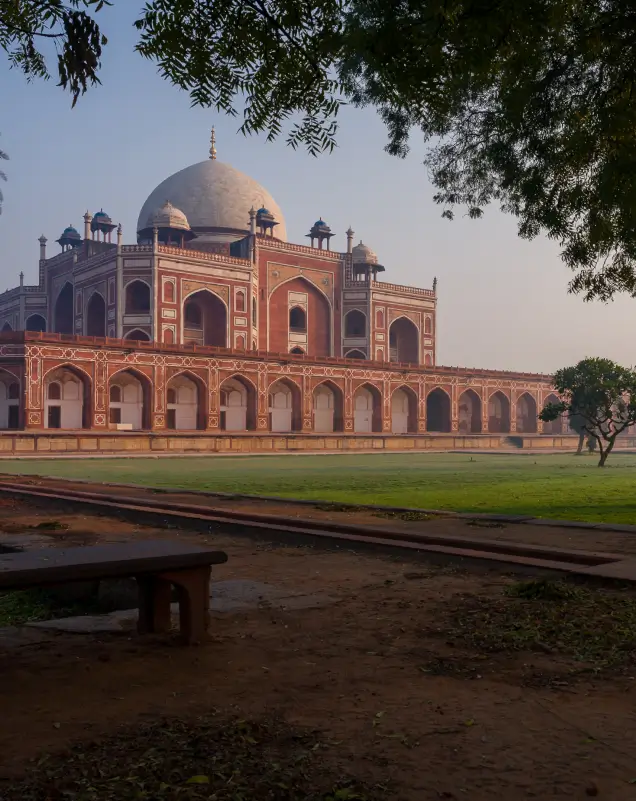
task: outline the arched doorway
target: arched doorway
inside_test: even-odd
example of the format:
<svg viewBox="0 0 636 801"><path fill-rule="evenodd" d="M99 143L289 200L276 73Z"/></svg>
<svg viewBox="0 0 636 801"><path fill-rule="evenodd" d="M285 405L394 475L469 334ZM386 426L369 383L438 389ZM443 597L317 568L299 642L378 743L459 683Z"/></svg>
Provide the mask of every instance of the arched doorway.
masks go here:
<svg viewBox="0 0 636 801"><path fill-rule="evenodd" d="M64 366L53 370L46 375L44 383L44 427L48 429L66 429L73 430L91 427L91 383L89 377L80 371L70 367Z"/></svg>
<svg viewBox="0 0 636 801"><path fill-rule="evenodd" d="M355 349L347 352L345 358L349 359L353 359L366 360L366 355L360 350Z"/></svg>
<svg viewBox="0 0 636 801"><path fill-rule="evenodd" d="M227 310L223 301L216 295L207 290L201 290L185 298L183 310L183 342L218 347L228 347L227 340Z"/></svg>
<svg viewBox="0 0 636 801"><path fill-rule="evenodd" d="M38 314L31 314L27 319L25 325L25 330L33 332L46 332L46 320L42 315Z"/></svg>
<svg viewBox="0 0 636 801"><path fill-rule="evenodd" d="M494 433L510 433L510 402L507 396L500 391L497 391L490 396L488 409L489 419L489 432Z"/></svg>
<svg viewBox="0 0 636 801"><path fill-rule="evenodd" d="M479 433L482 431L481 408L481 400L475 391L470 389L463 392L460 396L458 402L458 427L459 433L467 434L474 433Z"/></svg>
<svg viewBox="0 0 636 801"><path fill-rule="evenodd" d="M561 416L550 422L543 423L543 433L551 435L561 435L563 432L563 417ZM558 404L560 401L558 397L554 394L549 394L544 400L544 406L548 404Z"/></svg>
<svg viewBox="0 0 636 801"><path fill-rule="evenodd" d="M334 432L343 430L343 397L342 392L339 387L331 382L327 381L320 384L315 388L313 395L313 411L314 415L313 430L317 432Z"/></svg>
<svg viewBox="0 0 636 801"><path fill-rule="evenodd" d="M345 315L344 325L345 331L345 337L361 338L366 336L367 320L366 315L360 310L355 309L350 311Z"/></svg>
<svg viewBox="0 0 636 801"><path fill-rule="evenodd" d="M391 421L392 433L397 434L415 433L417 430L417 394L409 387L403 386L394 391L391 398Z"/></svg>
<svg viewBox="0 0 636 801"><path fill-rule="evenodd" d="M127 284L125 290L125 314L149 314L151 307L151 300L150 287L146 282L139 280L134 280Z"/></svg>
<svg viewBox="0 0 636 801"><path fill-rule="evenodd" d="M272 293L269 300L269 308L270 320L280 322L270 328L268 349L272 352L281 353L289 352L291 342L302 346L309 356L331 356L331 308L329 300L313 283L304 278L298 277L279 285ZM292 321L290 312L298 309ZM288 319L288 327L279 323ZM304 329L302 316L304 310Z"/></svg>
<svg viewBox="0 0 636 801"><path fill-rule="evenodd" d="M299 387L293 382L286 379L279 379L272 384L269 389L269 400L270 430L274 432L284 432L297 431L301 429L301 396Z"/></svg>
<svg viewBox="0 0 636 801"><path fill-rule="evenodd" d="M67 282L59 293L54 306L54 332L62 334L74 334L74 312L73 287L71 283Z"/></svg>
<svg viewBox="0 0 636 801"><path fill-rule="evenodd" d="M355 433L361 433L382 432L381 395L378 389L370 384L364 384L356 390L354 397L354 429Z"/></svg>
<svg viewBox="0 0 636 801"><path fill-rule="evenodd" d="M419 363L419 331L416 325L412 321L405 317L400 317L391 324L389 330L389 347L390 361L394 362L411 363L415 364Z"/></svg>
<svg viewBox="0 0 636 801"><path fill-rule="evenodd" d="M95 291L88 302L86 309L86 334L89 336L102 337L106 337L106 304L101 294Z"/></svg>
<svg viewBox="0 0 636 801"><path fill-rule="evenodd" d="M451 431L451 410L450 397L445 391L440 388L436 388L429 393L426 400L427 420L427 431L432 432L443 432L447 433Z"/></svg>
<svg viewBox="0 0 636 801"><path fill-rule="evenodd" d="M125 334L124 339L127 340L145 342L150 340L148 333L140 329L135 329Z"/></svg>
<svg viewBox="0 0 636 801"><path fill-rule="evenodd" d="M528 393L523 393L517 401L517 413L516 417L517 423L517 433L537 433L537 407L535 399Z"/></svg>
<svg viewBox="0 0 636 801"><path fill-rule="evenodd" d="M20 384L17 378L8 372L0 371L0 429L7 430L15 430L20 428Z"/></svg>
<svg viewBox="0 0 636 801"><path fill-rule="evenodd" d="M110 425L120 430L145 430L150 429L150 405L151 389L149 379L142 374L132 370L123 370L111 377L109 384L109 421Z"/></svg>
<svg viewBox="0 0 636 801"><path fill-rule="evenodd" d="M202 385L186 374L182 373L171 378L167 385L166 392L166 429L171 430L193 430L205 428L204 415L200 413L203 408L204 395Z"/></svg>
<svg viewBox="0 0 636 801"><path fill-rule="evenodd" d="M1 333L9 332L13 331L13 329L11 325L7 322L3 325L3 326L0 332Z"/></svg>
<svg viewBox="0 0 636 801"><path fill-rule="evenodd" d="M220 389L220 429L228 431L237 431L254 430L256 426L256 390L253 384L242 376L233 376L222 383Z"/></svg>

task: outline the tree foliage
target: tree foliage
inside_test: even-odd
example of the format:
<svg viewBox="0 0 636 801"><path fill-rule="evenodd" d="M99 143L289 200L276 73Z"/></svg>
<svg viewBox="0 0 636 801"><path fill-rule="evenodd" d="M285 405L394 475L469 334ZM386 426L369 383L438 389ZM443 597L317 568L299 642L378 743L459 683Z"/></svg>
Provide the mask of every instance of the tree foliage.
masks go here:
<svg viewBox="0 0 636 801"><path fill-rule="evenodd" d="M609 359L589 358L581 361L574 366L557 370L553 380L553 386L562 399L559 403L546 403L538 418L549 423L565 413L570 419L577 419L577 425L598 443L600 457L599 466L603 467L615 444L616 439L627 427L636 424L636 371L616 364Z"/></svg>
<svg viewBox="0 0 636 801"><path fill-rule="evenodd" d="M564 260L574 273L570 290L607 301L618 290L636 294L636 98L634 92L636 5L619 0L288 0L147 0L136 25L140 33L138 52L158 63L162 75L190 94L193 102L242 118L240 128L245 133L264 132L271 138L286 134L288 143L316 154L336 146L338 110L343 102L375 107L388 128L387 152L405 157L414 131L428 143L426 162L444 216L450 218L460 210L477 219L492 202L517 217L521 237L532 238L543 232L560 244ZM60 82L76 96L96 81L103 40L93 17L103 0L0 0L0 42L29 76L48 74L34 43L38 35L61 35ZM11 8L17 16L11 25Z"/></svg>
<svg viewBox="0 0 636 801"><path fill-rule="evenodd" d="M50 73L41 45L48 40L54 42L57 58L57 75L61 86L72 94L72 106L89 86L99 83L98 73L103 46L107 43L93 14L101 10L103 6L111 4L109 0L0 0L0 46L7 54L11 65L21 70L29 80L36 78L49 79Z"/></svg>

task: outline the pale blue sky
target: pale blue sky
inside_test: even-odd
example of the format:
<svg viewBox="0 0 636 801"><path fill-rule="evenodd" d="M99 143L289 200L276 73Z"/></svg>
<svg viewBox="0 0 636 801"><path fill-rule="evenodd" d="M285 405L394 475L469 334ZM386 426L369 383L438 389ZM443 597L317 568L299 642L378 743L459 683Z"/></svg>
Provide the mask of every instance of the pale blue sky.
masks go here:
<svg viewBox="0 0 636 801"><path fill-rule="evenodd" d="M116 0L117 7L100 12L101 24L109 39L100 86L90 91L72 111L69 98L52 81L27 84L20 73L9 70L7 62L0 68L0 92L5 110L0 145L12 158L3 165L10 181L2 187L5 198L0 224L0 290L16 285L22 269L28 284L37 281L38 235L48 236L50 256L59 249L54 241L69 222L81 231L83 211L103 208L123 226L125 243L134 243L136 219L143 202L154 187L173 172L207 157L210 125L216 126L218 158L259 180L271 192L285 213L289 241L304 243L311 223L321 215L337 234L332 243L334 249L345 249L345 231L350 224L359 238L375 250L387 270L383 277L391 282L430 287L434 276L438 277L438 360L442 364L548 372L587 356L607 356L630 366L634 361L631 339L636 339L636 301L622 296L610 305L588 304L566 293L569 272L559 259L557 246L543 238L528 243L517 238L515 221L492 208L481 221L442 221L422 160L425 147L416 139L406 161L386 156L383 124L371 110L344 109L337 152L316 158L286 147L283 140L270 145L262 139L237 135L238 122L203 109L191 109L188 97L159 77L154 66L133 52L137 34L131 25L141 4L138 0Z"/></svg>

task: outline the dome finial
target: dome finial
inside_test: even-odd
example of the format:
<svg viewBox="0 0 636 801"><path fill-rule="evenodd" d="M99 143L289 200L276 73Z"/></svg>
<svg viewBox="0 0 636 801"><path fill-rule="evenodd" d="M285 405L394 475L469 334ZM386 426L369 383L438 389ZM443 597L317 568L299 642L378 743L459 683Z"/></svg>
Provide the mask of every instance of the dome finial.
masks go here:
<svg viewBox="0 0 636 801"><path fill-rule="evenodd" d="M215 130L214 125L211 130L209 157L211 160L215 160L217 153L215 145L216 143Z"/></svg>

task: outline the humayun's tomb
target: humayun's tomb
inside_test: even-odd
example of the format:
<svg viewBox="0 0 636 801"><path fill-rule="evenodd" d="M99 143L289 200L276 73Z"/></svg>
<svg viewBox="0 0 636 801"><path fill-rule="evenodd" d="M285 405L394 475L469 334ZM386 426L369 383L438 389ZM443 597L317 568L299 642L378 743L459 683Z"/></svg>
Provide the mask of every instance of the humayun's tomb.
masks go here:
<svg viewBox="0 0 636 801"><path fill-rule="evenodd" d="M346 253L330 250L331 228L320 218L309 227L306 244L288 243L283 213L268 191L251 178L217 160L213 136L210 157L167 178L151 193L139 213L136 244L124 244L122 231L103 210L84 215L83 233L70 226L57 238L58 252L50 255L44 235L39 240L39 283L19 286L0 295L0 452L151 450L155 451L389 448L503 447L507 444L556 447L566 443L561 421L543 426L536 414L551 393L549 375L438 366L436 358L436 280L427 290L382 281L384 270L373 250L346 231Z"/></svg>

